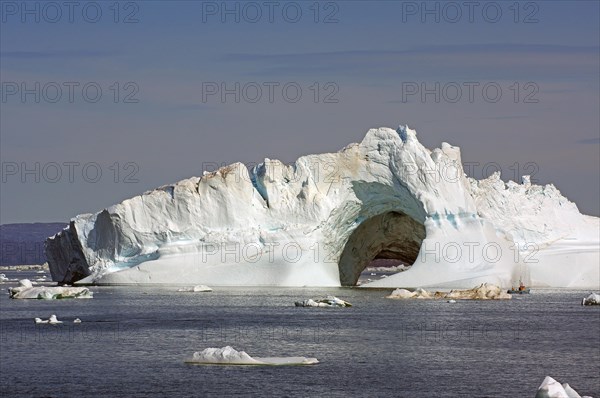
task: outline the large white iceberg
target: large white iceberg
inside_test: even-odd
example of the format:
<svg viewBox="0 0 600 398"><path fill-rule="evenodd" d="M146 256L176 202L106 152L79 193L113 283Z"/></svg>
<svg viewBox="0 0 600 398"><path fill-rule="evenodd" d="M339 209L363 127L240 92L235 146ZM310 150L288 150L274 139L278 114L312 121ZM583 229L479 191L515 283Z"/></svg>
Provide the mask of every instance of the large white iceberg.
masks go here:
<svg viewBox="0 0 600 398"><path fill-rule="evenodd" d="M313 365L319 362L316 358L298 357L257 357L253 358L244 351L238 351L229 346L221 348L208 348L202 351L195 352L191 358L184 362L191 364L218 365L268 365L272 366L291 365Z"/></svg>
<svg viewBox="0 0 600 398"><path fill-rule="evenodd" d="M469 178L463 173L460 149L446 143L432 151L421 145L414 130L401 126L396 130L386 128L370 129L360 144L351 144L338 152L304 156L291 165L267 159L250 171L240 163L156 189L124 201L94 214L79 215L60 233L46 241L46 251L53 280L67 283L124 284L185 284L279 286L326 286L355 285L362 270L375 258L395 259L412 266L409 270L363 285L369 287L441 287L468 288L486 281L507 288L522 279L528 286L597 287L600 282L599 259L599 218L584 215L552 185L533 186L526 177L522 184L501 181L499 173L480 181Z"/></svg>

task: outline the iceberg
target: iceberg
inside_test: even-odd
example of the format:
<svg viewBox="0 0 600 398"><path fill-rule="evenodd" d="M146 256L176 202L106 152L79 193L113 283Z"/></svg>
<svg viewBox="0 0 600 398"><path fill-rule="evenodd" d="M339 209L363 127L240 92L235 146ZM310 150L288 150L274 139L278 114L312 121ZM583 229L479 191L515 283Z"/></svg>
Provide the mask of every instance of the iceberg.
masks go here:
<svg viewBox="0 0 600 398"><path fill-rule="evenodd" d="M319 299L315 300L311 299L295 302L295 306L300 307L351 307L352 305L348 302L340 299L334 296L328 296L323 299Z"/></svg>
<svg viewBox="0 0 600 398"><path fill-rule="evenodd" d="M34 287L28 279L19 280L19 286L8 289L10 298L15 299L42 299L47 300L75 298L93 298L93 293L88 288L82 287L45 286Z"/></svg>
<svg viewBox="0 0 600 398"><path fill-rule="evenodd" d="M587 297L582 299L582 305L600 305L600 294L592 293Z"/></svg>
<svg viewBox="0 0 600 398"><path fill-rule="evenodd" d="M471 289L461 290L452 290L449 292L443 292L439 291L432 293L420 288L412 292L406 289L399 288L395 290L385 298L396 299L410 299L414 298L421 299L448 299L447 303L455 303L455 300L495 300L512 299L511 295L507 293L500 287L495 285L485 283Z"/></svg>
<svg viewBox="0 0 600 398"><path fill-rule="evenodd" d="M184 362L189 364L210 365L262 365L271 366L294 365L312 365L320 362L315 358L299 357L259 357L253 358L244 351L238 351L229 346L221 348L208 348L200 352L195 352L191 358Z"/></svg>
<svg viewBox="0 0 600 398"><path fill-rule="evenodd" d="M598 288L600 283L599 251L600 219L581 214L576 205L561 195L554 185L537 186L526 175L521 183L501 181L500 172L480 181L465 176L460 149L447 143L430 151L419 142L416 132L405 125L396 129L384 128L370 129L360 143L349 145L337 152L303 156L290 165L269 158L251 169L237 163L149 191L94 213L75 216L64 230L46 240L46 253L53 281L71 284L207 284L211 286L355 286L362 271L375 259L391 259L413 266L403 272L361 285L374 288L419 287L468 288L485 282L508 288L521 279L530 287Z"/></svg>
<svg viewBox="0 0 600 398"><path fill-rule="evenodd" d="M437 292L434 295L435 298L453 299L482 300L498 300L511 299L512 295L507 293L505 290L498 286L491 284L485 283L472 289L464 290L451 290L449 293Z"/></svg>
<svg viewBox="0 0 600 398"><path fill-rule="evenodd" d="M43 320L40 318L35 318L34 320L35 324L49 324L53 325L62 324L63 322L58 320L56 316L57 315L52 314L48 320Z"/></svg>
<svg viewBox="0 0 600 398"><path fill-rule="evenodd" d="M561 385L558 381L547 375L539 387L535 398L592 398L588 396L582 396L578 393L567 383Z"/></svg>
<svg viewBox="0 0 600 398"><path fill-rule="evenodd" d="M386 298L395 299L407 299L411 298L422 299L428 299L432 298L431 294L425 290L421 288L419 288L412 292L406 289L398 288L393 291L390 295L386 296Z"/></svg>

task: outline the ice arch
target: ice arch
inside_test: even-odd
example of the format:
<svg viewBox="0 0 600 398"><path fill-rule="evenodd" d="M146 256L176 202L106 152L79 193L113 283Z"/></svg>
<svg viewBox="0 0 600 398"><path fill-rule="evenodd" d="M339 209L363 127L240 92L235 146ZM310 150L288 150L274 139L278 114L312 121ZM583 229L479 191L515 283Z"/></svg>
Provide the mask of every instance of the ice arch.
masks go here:
<svg viewBox="0 0 600 398"><path fill-rule="evenodd" d="M404 213L396 211L390 211L372 217L364 221L355 229L346 242L339 261L339 271L340 281L343 286L355 286L363 269L374 259L380 258L401 260L404 264L413 264L419 253L425 234L425 226Z"/></svg>

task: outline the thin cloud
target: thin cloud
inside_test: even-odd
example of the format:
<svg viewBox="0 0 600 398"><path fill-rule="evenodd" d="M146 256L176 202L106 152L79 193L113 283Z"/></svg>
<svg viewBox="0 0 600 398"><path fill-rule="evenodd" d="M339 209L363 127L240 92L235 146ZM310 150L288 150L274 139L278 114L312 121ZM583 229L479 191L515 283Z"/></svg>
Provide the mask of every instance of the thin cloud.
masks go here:
<svg viewBox="0 0 600 398"><path fill-rule="evenodd" d="M600 138L593 138L589 139L586 139L578 140L577 143L587 145L595 145L600 144Z"/></svg>
<svg viewBox="0 0 600 398"><path fill-rule="evenodd" d="M500 53L545 54L581 54L596 55L600 49L598 46L579 46L557 45L531 44L500 44L441 45L432 45L416 47L412 47L404 50L363 50L341 51L297 53L262 54L232 53L224 55L222 59L228 61L238 61L277 60L284 61L311 58L315 57L321 59L328 57L341 57L364 56L375 57L416 54L430 54L434 55L445 54L488 54L492 53L496 54Z"/></svg>
<svg viewBox="0 0 600 398"><path fill-rule="evenodd" d="M16 59L36 59L67 58L99 58L119 56L121 53L113 51L104 51L82 50L57 50L55 51L4 51L0 52L0 57L7 59L9 58Z"/></svg>
<svg viewBox="0 0 600 398"><path fill-rule="evenodd" d="M595 81L599 65L597 55L600 50L599 46L582 46L527 44L474 44L470 45L441 45L415 47L398 50L369 50L266 54L234 53L226 54L219 58L222 62L238 64L245 63L245 75L270 77L287 76L334 76L338 79L350 78L354 80L358 77L374 80L397 78L402 80L440 78L466 80L470 79L535 81L548 80L587 80Z"/></svg>

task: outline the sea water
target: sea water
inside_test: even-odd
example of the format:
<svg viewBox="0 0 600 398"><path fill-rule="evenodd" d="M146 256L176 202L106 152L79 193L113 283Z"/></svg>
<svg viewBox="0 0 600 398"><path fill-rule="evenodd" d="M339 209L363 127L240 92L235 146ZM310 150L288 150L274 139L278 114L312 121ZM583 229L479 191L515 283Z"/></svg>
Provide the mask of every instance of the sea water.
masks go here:
<svg viewBox="0 0 600 398"><path fill-rule="evenodd" d="M94 298L56 301L30 300L10 300L7 294L0 294L0 395L62 397L103 396L144 397L176 396L181 397L203 396L452 397L533 397L546 374L568 383L582 395L600 396L600 307L581 307L581 298L587 296L588 291L534 289L530 295L516 296L506 301L460 301L452 304L442 300L392 300L383 298L392 290L369 290L357 288L216 288L210 293L178 293L176 285L159 287L92 287ZM255 356L297 356L316 357L321 363L311 366L279 367L195 366L183 363L195 351L227 345ZM335 295L354 304L352 308L297 308L294 301ZM52 313L65 323L59 326L34 325L34 317L48 318ZM5 272L9 278L24 277L25 273ZM82 324L72 324L74 318L81 318Z"/></svg>

